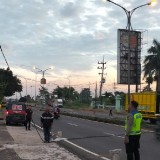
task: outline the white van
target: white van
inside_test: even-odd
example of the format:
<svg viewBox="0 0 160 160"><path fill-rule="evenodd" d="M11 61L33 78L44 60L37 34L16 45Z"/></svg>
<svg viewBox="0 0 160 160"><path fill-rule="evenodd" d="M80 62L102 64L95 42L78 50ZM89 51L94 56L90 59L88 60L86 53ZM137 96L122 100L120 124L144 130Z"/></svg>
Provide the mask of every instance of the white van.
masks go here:
<svg viewBox="0 0 160 160"><path fill-rule="evenodd" d="M55 99L53 103L54 108L55 107L59 107L62 108L63 106L63 100L61 99Z"/></svg>

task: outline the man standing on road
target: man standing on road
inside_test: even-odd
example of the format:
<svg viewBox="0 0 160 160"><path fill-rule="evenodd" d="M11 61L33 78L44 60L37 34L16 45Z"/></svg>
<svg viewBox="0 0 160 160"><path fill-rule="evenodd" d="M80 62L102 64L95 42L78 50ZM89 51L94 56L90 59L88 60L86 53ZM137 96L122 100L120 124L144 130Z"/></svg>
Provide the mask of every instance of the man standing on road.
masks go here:
<svg viewBox="0 0 160 160"><path fill-rule="evenodd" d="M32 115L33 111L32 112L31 106L28 106L26 110L26 125L25 123L26 127L25 125L27 131L27 129L30 130L30 124L32 119Z"/></svg>
<svg viewBox="0 0 160 160"><path fill-rule="evenodd" d="M126 119L125 130L126 134L125 135L125 139L124 141L126 149L127 156L127 160L140 160L140 156L139 152L140 144L141 129L142 116L141 113L139 113L137 109L138 105L139 104L135 101L131 101L130 105L128 107L129 113Z"/></svg>
<svg viewBox="0 0 160 160"><path fill-rule="evenodd" d="M52 114L51 115L50 111L48 107L46 107L45 112L42 114L41 119L41 126L43 127L44 135L44 139L45 141L43 142L48 143L50 142L50 135L51 127L53 122L53 118L54 118Z"/></svg>

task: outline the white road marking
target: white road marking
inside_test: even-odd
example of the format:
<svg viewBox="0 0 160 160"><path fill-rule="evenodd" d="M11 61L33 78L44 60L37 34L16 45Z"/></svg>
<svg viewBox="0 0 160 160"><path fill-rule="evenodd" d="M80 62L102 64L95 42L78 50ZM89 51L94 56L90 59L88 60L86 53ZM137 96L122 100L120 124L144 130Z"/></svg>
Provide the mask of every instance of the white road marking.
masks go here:
<svg viewBox="0 0 160 160"><path fill-rule="evenodd" d="M110 135L114 137L123 138L125 137L123 136L121 136L109 133L105 132L103 133L109 135Z"/></svg>
<svg viewBox="0 0 160 160"><path fill-rule="evenodd" d="M118 136L117 137L125 139L124 138L126 137L122 136Z"/></svg>
<svg viewBox="0 0 160 160"><path fill-rule="evenodd" d="M155 131L148 130L142 129L142 131L151 133L155 133Z"/></svg>
<svg viewBox="0 0 160 160"><path fill-rule="evenodd" d="M115 136L115 134L108 133L104 132L104 134L111 135L111 136Z"/></svg>
<svg viewBox="0 0 160 160"><path fill-rule="evenodd" d="M40 129L44 129L43 128L39 126L32 122L30 123Z"/></svg>
<svg viewBox="0 0 160 160"><path fill-rule="evenodd" d="M72 123L66 123L68 124L72 126L78 127L77 126L79 125Z"/></svg>

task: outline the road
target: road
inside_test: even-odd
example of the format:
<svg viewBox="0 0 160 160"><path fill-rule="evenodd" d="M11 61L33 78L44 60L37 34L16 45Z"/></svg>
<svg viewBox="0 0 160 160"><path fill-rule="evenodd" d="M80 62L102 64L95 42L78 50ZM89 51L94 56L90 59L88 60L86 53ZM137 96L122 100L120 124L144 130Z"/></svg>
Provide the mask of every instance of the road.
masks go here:
<svg viewBox="0 0 160 160"><path fill-rule="evenodd" d="M122 149L121 158L123 160L125 160L126 155L125 154L125 150L123 142L124 138L124 128L120 126L111 124L107 124L103 123L90 121L76 118L73 117L61 116L61 118L57 120L54 120L54 123L53 127L52 132L61 131L62 131L63 135L63 137L67 138L69 141L90 151L105 157L108 157L109 153L109 150L120 149ZM141 143L141 147L140 151L142 160L150 160L154 159L155 160L159 160L160 154L159 150L160 148L160 142L155 139L154 133L146 130L142 131ZM35 111L33 115L33 119L36 124L40 125L40 116L42 112L38 111Z"/></svg>

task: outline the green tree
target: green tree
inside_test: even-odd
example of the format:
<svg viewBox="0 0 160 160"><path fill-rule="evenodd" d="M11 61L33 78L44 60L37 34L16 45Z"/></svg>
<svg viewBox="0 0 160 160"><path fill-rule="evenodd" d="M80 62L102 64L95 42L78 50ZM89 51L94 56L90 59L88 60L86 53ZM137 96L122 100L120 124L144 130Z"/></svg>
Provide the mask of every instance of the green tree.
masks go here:
<svg viewBox="0 0 160 160"><path fill-rule="evenodd" d="M39 95L41 99L41 103L45 103L45 104L48 104L48 101L50 100L50 93L48 92L48 89L42 86L41 86L41 88L39 89ZM31 100L33 100L31 99ZM30 97L31 98L31 97Z"/></svg>
<svg viewBox="0 0 160 160"><path fill-rule="evenodd" d="M109 105L114 105L115 103L115 97L112 92L107 92L107 90L104 94L106 98L106 104Z"/></svg>
<svg viewBox="0 0 160 160"><path fill-rule="evenodd" d="M160 42L159 42L155 39L153 40L153 44L148 50L148 54L150 55L145 56L144 63L144 70L143 68L144 74L144 78L146 79L147 83L150 83L151 84L153 78L156 82L156 91L160 91Z"/></svg>
<svg viewBox="0 0 160 160"><path fill-rule="evenodd" d="M58 86L56 86L58 87L54 89L52 94L55 95L57 95L58 98L63 98L64 96L64 89Z"/></svg>
<svg viewBox="0 0 160 160"><path fill-rule="evenodd" d="M126 93L118 91L117 91L114 93L116 98L117 95L120 95L121 101L121 106L125 106L126 97Z"/></svg>
<svg viewBox="0 0 160 160"><path fill-rule="evenodd" d="M56 90L55 88L52 94L57 95L58 98L62 98L66 100L73 100L73 101L79 98L79 95L77 91L74 91L76 90L72 87L67 88L69 87L64 87L62 88L58 86L57 86Z"/></svg>
<svg viewBox="0 0 160 160"><path fill-rule="evenodd" d="M11 70L7 69L6 70L4 69L0 69L0 92L1 90L0 94L0 98L4 96L8 97L14 95L15 92L21 92L22 90L22 86L21 81L16 77L18 76L13 76L13 72Z"/></svg>
<svg viewBox="0 0 160 160"><path fill-rule="evenodd" d="M83 91L80 92L80 101L84 103L90 103L91 99L91 93L89 88L85 88L81 90Z"/></svg>
<svg viewBox="0 0 160 160"><path fill-rule="evenodd" d="M48 89L42 86L41 87L39 90L40 96L45 97L45 96L49 96L49 94Z"/></svg>

